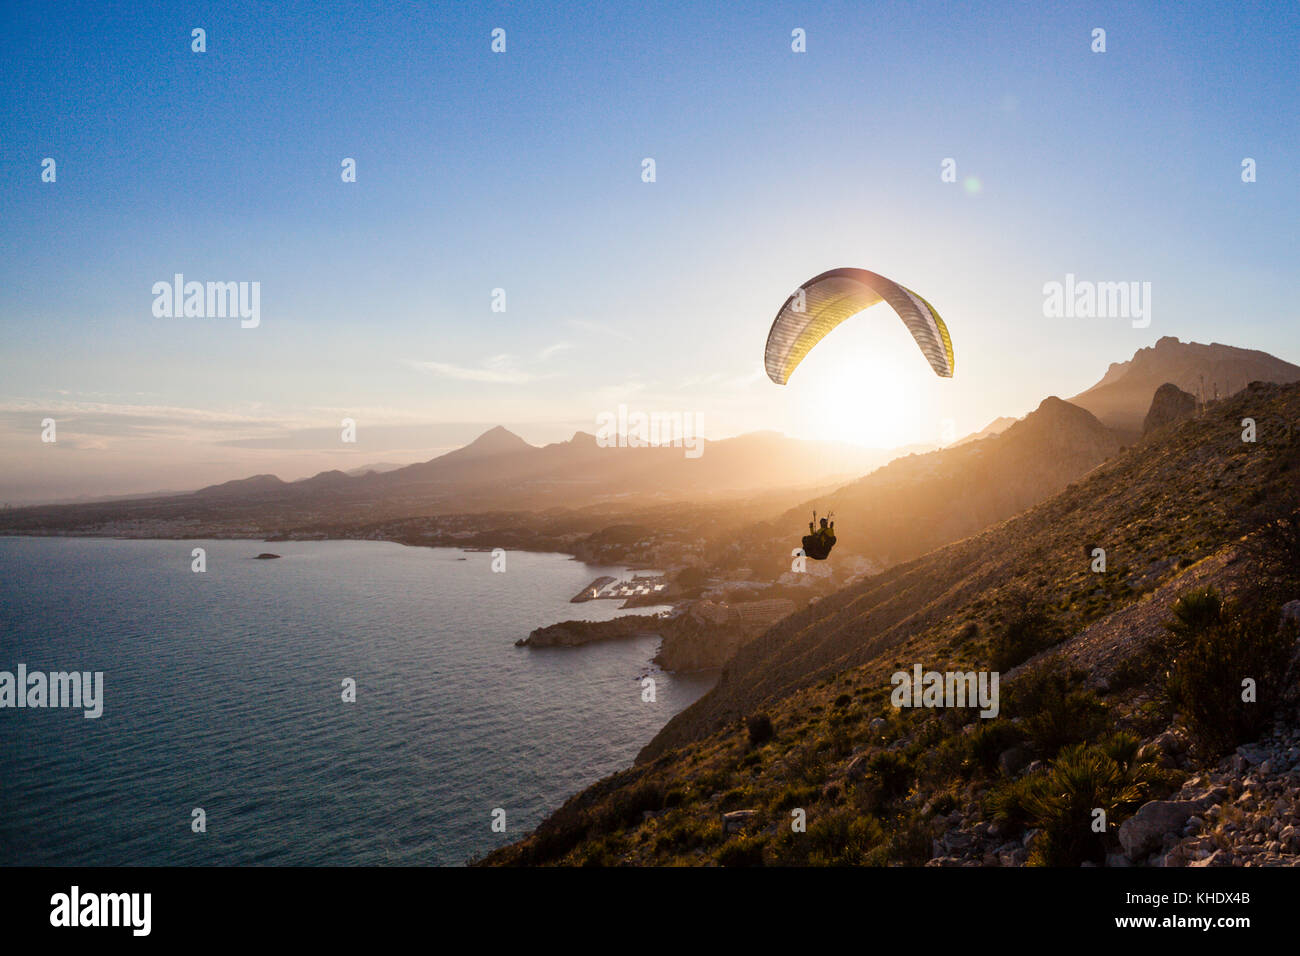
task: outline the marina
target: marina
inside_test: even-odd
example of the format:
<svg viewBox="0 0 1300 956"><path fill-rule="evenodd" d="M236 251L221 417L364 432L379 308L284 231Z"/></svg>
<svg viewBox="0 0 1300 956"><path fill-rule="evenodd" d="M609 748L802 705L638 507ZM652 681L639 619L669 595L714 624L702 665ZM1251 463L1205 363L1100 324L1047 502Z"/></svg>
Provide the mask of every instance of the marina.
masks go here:
<svg viewBox="0 0 1300 956"><path fill-rule="evenodd" d="M634 574L631 578L617 578L609 576L598 577L571 599L569 603L581 603L592 600L608 599L613 600L624 600L635 597L643 597L664 591L668 585L666 576L657 574L643 575Z"/></svg>

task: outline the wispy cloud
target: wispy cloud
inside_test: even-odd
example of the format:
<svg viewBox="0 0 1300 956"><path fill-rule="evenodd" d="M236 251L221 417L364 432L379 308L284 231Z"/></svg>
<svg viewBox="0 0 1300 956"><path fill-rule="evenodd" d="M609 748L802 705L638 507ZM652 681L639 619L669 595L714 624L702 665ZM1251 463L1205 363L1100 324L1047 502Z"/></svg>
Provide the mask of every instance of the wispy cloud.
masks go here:
<svg viewBox="0 0 1300 956"><path fill-rule="evenodd" d="M463 381L499 384L526 384L535 380L536 376L516 368L496 367L471 367L459 366L448 363L428 361L407 361L411 367L432 373L438 376Z"/></svg>
<svg viewBox="0 0 1300 956"><path fill-rule="evenodd" d="M497 384L527 384L549 376L530 370L547 362L556 355L573 348L568 342L557 342L540 350L531 359L525 360L510 354L500 354L486 358L478 366L468 366L436 361L406 360L406 364L414 368L432 373L441 377L462 381Z"/></svg>

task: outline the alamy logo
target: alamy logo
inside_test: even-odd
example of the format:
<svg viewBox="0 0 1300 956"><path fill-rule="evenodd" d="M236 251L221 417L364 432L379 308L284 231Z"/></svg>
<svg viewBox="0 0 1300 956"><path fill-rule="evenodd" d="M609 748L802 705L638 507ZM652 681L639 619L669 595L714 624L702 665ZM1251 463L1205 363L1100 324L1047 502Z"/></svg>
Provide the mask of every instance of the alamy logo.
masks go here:
<svg viewBox="0 0 1300 956"><path fill-rule="evenodd" d="M151 893L81 893L78 885L73 885L68 893L56 893L51 898L50 925L56 927L131 927L135 937L148 936L151 930Z"/></svg>
<svg viewBox="0 0 1300 956"><path fill-rule="evenodd" d="M101 716L103 707L103 672L28 672L25 664L18 664L16 673L0 670L0 708L82 708L86 719L94 719Z"/></svg>
<svg viewBox="0 0 1300 956"><path fill-rule="evenodd" d="M1120 282L1095 282L1087 280L1076 281L1074 273L1067 273L1064 283L1056 281L1046 283L1043 287L1044 300L1043 313L1046 318L1131 318L1133 328L1148 328L1151 322L1151 282L1126 281Z"/></svg>
<svg viewBox="0 0 1300 956"><path fill-rule="evenodd" d="M699 435L700 413L670 413L629 411L627 405L620 404L616 413L606 411L597 415L596 444L601 448L624 447L636 448L673 446L685 448L685 458L699 458L703 452L704 439Z"/></svg>
<svg viewBox="0 0 1300 956"><path fill-rule="evenodd" d="M999 698L999 672L924 672L921 664L915 664L912 675L900 670L891 676L891 683L894 687L890 700L895 708L980 707L981 718L995 718L1000 711Z"/></svg>
<svg viewBox="0 0 1300 956"><path fill-rule="evenodd" d="M172 283L161 281L154 283L151 290L154 297L152 313L157 318L213 318L240 317L242 328L256 328L260 323L260 282L211 282L185 281L183 274L174 274Z"/></svg>

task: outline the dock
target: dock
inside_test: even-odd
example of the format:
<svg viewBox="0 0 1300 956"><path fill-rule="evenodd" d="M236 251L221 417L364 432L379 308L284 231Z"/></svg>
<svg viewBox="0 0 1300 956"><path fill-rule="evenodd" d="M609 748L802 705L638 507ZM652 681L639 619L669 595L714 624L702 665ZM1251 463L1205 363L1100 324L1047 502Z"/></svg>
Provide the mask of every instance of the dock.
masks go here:
<svg viewBox="0 0 1300 956"><path fill-rule="evenodd" d="M614 576L603 576L597 578L581 591L570 599L570 603L582 603L600 597L600 591L609 584L617 580Z"/></svg>

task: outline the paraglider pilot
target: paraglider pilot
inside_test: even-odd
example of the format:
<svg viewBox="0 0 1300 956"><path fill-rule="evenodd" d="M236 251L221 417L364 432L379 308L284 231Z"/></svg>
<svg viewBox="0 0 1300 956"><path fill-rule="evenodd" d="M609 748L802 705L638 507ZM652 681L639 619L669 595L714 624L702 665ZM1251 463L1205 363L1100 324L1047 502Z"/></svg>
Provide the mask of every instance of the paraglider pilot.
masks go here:
<svg viewBox="0 0 1300 956"><path fill-rule="evenodd" d="M813 520L809 524L810 534L801 539L804 553L815 560L825 560L836 542L836 537L834 533L834 522L825 517L821 518L819 527L815 526L817 512L813 511Z"/></svg>

